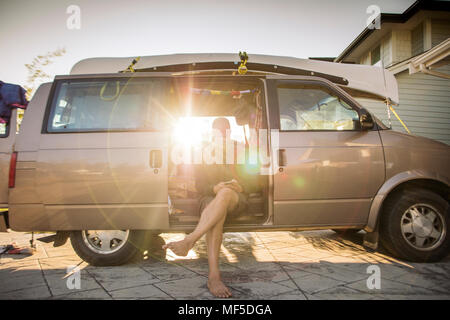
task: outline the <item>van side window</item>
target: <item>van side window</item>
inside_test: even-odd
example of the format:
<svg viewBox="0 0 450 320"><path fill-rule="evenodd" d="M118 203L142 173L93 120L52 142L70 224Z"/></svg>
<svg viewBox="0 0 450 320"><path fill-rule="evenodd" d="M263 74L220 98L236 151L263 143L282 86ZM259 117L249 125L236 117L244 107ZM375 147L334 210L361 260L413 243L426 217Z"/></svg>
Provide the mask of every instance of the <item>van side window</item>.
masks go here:
<svg viewBox="0 0 450 320"><path fill-rule="evenodd" d="M9 129L7 124L5 123L0 123L0 138L4 138L8 137L8 133Z"/></svg>
<svg viewBox="0 0 450 320"><path fill-rule="evenodd" d="M344 101L329 91L327 88L316 85L304 84L279 84L277 88L280 116L280 129L287 131L336 130L355 130L359 117L358 113L354 110Z"/></svg>
<svg viewBox="0 0 450 320"><path fill-rule="evenodd" d="M84 80L59 81L57 87L47 126L47 132L73 132L96 131L127 130L147 130L152 131L161 129L161 117L164 113L162 100L164 84L162 80L136 78L132 79Z"/></svg>

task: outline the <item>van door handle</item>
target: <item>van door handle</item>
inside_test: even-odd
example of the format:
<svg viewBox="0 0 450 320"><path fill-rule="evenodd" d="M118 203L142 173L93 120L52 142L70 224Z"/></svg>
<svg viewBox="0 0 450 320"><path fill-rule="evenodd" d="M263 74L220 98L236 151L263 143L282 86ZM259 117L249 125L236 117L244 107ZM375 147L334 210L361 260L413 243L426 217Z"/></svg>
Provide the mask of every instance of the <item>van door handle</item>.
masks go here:
<svg viewBox="0 0 450 320"><path fill-rule="evenodd" d="M283 167L281 166L286 166L287 164L286 154L286 150L284 149L279 149L278 152L278 166Z"/></svg>
<svg viewBox="0 0 450 320"><path fill-rule="evenodd" d="M150 153L150 167L157 169L161 168L162 166L162 151L160 150L151 150Z"/></svg>

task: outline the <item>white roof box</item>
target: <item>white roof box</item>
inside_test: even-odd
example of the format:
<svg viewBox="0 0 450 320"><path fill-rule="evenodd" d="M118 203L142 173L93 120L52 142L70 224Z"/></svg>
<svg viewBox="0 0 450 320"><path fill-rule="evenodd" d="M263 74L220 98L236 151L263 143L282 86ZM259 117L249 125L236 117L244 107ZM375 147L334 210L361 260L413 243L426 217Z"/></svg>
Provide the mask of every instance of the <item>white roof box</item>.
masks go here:
<svg viewBox="0 0 450 320"><path fill-rule="evenodd" d="M292 72L296 70L306 75L312 75L317 76L326 75L337 78L336 84L373 94L381 98L389 97L393 102L398 103L398 88L396 79L390 71L378 67L363 65L337 63L291 57L249 54L249 59L247 64L249 71L260 71L275 74L303 74ZM205 53L201 54L183 54L144 56L135 64L134 69L140 71L165 71L176 72L192 70L194 65L195 71L206 70L211 70L213 66L217 66L213 69L237 69L240 61L238 54L224 53ZM73 66L70 74L91 74L114 73L125 70L131 63L135 57L124 57L120 58L92 58L81 60ZM188 64L192 67L187 69Z"/></svg>

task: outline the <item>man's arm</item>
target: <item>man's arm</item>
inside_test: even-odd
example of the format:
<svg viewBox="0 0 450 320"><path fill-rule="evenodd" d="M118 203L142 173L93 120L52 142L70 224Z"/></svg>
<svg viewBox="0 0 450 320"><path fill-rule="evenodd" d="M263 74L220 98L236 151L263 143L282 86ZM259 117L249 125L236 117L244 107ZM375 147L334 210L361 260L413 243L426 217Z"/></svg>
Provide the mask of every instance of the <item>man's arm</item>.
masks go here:
<svg viewBox="0 0 450 320"><path fill-rule="evenodd" d="M213 191L217 194L218 191L223 188L229 188L239 193L243 192L243 189L241 185L235 179L228 181L219 183L213 187Z"/></svg>

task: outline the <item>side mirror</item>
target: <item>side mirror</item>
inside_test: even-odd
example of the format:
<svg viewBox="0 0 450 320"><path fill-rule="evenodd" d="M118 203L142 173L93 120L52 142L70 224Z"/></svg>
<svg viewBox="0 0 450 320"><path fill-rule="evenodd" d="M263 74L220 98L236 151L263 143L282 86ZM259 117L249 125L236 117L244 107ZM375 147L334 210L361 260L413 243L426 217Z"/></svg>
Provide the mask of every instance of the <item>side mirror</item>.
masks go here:
<svg viewBox="0 0 450 320"><path fill-rule="evenodd" d="M373 128L374 127L374 123L372 117L369 113L362 113L360 117L360 126L362 130L369 130Z"/></svg>

